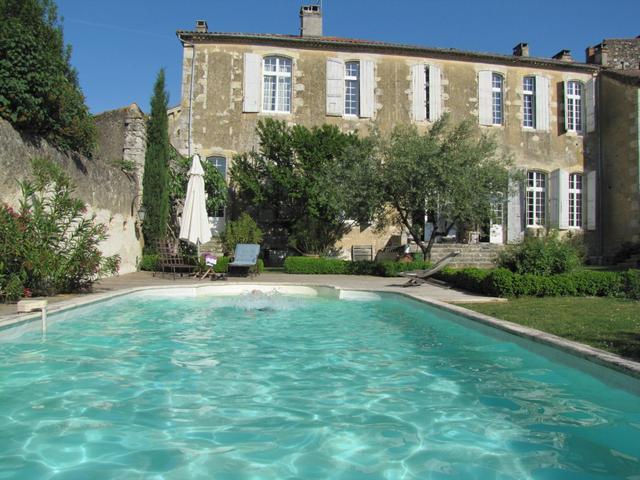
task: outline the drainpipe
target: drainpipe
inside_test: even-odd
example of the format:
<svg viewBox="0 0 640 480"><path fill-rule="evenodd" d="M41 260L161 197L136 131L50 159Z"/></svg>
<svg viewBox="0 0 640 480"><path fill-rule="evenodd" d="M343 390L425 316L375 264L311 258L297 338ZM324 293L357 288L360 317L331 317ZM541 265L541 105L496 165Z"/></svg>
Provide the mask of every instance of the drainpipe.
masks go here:
<svg viewBox="0 0 640 480"><path fill-rule="evenodd" d="M192 113L193 97L194 83L195 63L196 51L195 44L187 41L183 40L183 44L192 47L192 56L191 67L190 80L189 97L188 120L188 158L191 158L192 154Z"/></svg>

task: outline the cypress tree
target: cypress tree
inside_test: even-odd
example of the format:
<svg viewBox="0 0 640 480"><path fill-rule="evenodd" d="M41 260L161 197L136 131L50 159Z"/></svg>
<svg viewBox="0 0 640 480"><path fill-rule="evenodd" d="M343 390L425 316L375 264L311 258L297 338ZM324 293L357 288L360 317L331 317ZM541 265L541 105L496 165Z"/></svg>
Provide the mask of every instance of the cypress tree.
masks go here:
<svg viewBox="0 0 640 480"><path fill-rule="evenodd" d="M169 172L170 146L168 134L168 119L167 115L168 97L165 87L165 76L164 69L160 69L154 87L154 91L151 101L151 113L148 121L147 132L147 144L143 180L143 205L146 211L146 216L142 226L147 251L153 251L157 242L165 238L169 216Z"/></svg>

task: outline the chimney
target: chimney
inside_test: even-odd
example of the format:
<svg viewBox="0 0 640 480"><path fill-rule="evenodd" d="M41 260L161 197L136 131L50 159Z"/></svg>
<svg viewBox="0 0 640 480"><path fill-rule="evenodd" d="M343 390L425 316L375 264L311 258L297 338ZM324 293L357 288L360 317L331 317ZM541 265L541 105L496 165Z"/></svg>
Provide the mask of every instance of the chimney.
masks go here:
<svg viewBox="0 0 640 480"><path fill-rule="evenodd" d="M573 61L570 50L563 49L553 56L552 58L558 60L569 62L573 62Z"/></svg>
<svg viewBox="0 0 640 480"><path fill-rule="evenodd" d="M513 48L513 54L514 56L523 57L529 57L529 48L528 43L524 43L522 42L518 44Z"/></svg>
<svg viewBox="0 0 640 480"><path fill-rule="evenodd" d="M323 35L322 16L320 5L305 5L300 8L300 37L319 37Z"/></svg>
<svg viewBox="0 0 640 480"><path fill-rule="evenodd" d="M208 31L208 25L206 21L207 20L196 20L196 32L201 33L207 33Z"/></svg>

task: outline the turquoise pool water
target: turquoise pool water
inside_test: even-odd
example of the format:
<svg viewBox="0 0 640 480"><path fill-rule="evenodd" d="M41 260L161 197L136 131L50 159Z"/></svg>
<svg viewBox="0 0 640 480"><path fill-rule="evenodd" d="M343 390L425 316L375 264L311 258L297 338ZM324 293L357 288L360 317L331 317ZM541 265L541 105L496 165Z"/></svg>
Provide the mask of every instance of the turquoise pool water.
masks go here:
<svg viewBox="0 0 640 480"><path fill-rule="evenodd" d="M36 331L0 342L0 479L380 479L589 479L640 478L640 396L608 386L592 376L528 351L501 334L495 336L468 326L452 315L400 297L384 296L377 302L261 295L161 299L130 296L74 311L74 318L51 324L45 340Z"/></svg>

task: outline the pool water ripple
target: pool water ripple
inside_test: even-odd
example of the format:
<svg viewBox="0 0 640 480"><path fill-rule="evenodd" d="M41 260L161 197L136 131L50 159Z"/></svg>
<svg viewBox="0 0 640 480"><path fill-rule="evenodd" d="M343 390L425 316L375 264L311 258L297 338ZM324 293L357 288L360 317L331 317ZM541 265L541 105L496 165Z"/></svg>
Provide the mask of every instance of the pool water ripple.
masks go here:
<svg viewBox="0 0 640 480"><path fill-rule="evenodd" d="M533 353L514 342L497 338L448 318L448 314L399 297L383 296L382 300L354 302L260 294L251 296L159 299L131 296L77 310L76 318L52 324L45 340L33 332L0 344L0 479L170 479L203 478L469 479L636 478L640 469L640 398L628 392L610 388L592 376Z"/></svg>

